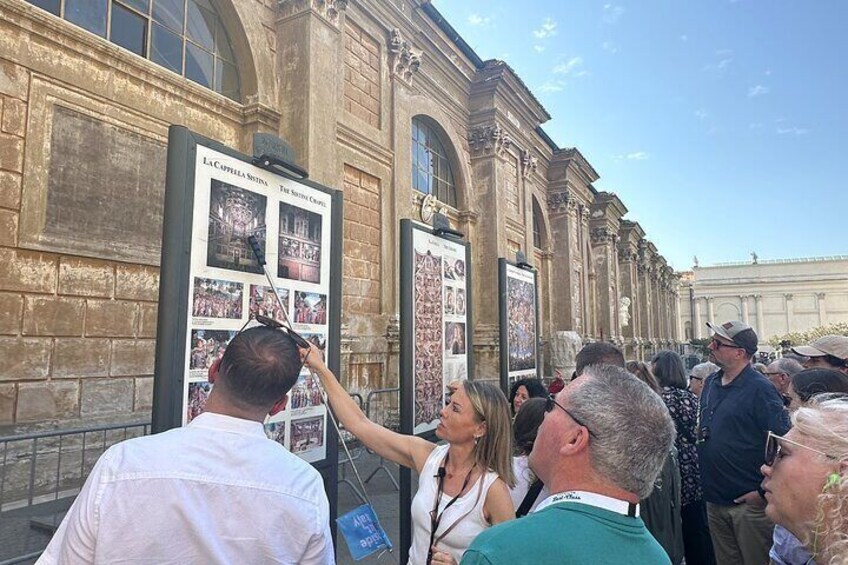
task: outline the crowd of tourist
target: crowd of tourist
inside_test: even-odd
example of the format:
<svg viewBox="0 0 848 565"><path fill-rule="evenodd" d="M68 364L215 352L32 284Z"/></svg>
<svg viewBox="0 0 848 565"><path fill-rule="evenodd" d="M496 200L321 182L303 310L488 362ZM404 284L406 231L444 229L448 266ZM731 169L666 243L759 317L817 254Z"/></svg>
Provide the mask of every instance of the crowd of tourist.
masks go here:
<svg viewBox="0 0 848 565"><path fill-rule="evenodd" d="M687 371L678 353L661 350L648 362L630 361L610 342L589 343L578 353L572 379L557 378L552 389L536 378L515 381L508 397L498 388L479 380L454 383L435 432L439 442L393 432L369 420L324 363L320 350L293 332L261 326L239 333L209 370L210 393L204 411L183 428L119 443L101 457L39 563L147 562L164 563L333 563L327 496L318 472L265 435L262 422L282 409L304 363L317 376L340 423L375 453L418 472L418 488L411 506L412 525L411 564L608 564L848 565L848 337L829 336L794 350L795 360L778 360L758 371L751 365L759 341L753 329L739 320L710 326L709 361Z"/></svg>

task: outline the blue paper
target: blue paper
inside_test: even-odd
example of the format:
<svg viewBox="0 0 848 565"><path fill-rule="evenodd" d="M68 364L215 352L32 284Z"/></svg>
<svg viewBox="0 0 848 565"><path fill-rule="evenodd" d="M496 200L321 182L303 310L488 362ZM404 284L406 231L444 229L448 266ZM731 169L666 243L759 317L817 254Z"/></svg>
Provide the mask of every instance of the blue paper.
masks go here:
<svg viewBox="0 0 848 565"><path fill-rule="evenodd" d="M336 519L340 531L346 542L353 559L358 561L380 550L386 549L391 550L392 544L380 524L375 512L370 504L364 504Z"/></svg>

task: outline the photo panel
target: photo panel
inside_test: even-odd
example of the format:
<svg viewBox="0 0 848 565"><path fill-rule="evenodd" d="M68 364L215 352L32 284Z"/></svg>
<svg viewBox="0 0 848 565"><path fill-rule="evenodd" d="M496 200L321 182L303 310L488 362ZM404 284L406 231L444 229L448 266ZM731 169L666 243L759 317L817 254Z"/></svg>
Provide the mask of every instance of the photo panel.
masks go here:
<svg viewBox="0 0 848 565"><path fill-rule="evenodd" d="M186 416L186 423L190 422L203 412L207 400L212 389L212 384L207 381L199 381L195 382L190 382L188 388L188 398Z"/></svg>
<svg viewBox="0 0 848 565"><path fill-rule="evenodd" d="M327 296L323 294L311 292L296 291L294 299L294 309L292 322L298 324L327 325Z"/></svg>
<svg viewBox="0 0 848 565"><path fill-rule="evenodd" d="M290 448L291 452L302 457L307 460L325 451L326 416L318 416L291 420L290 433Z"/></svg>
<svg viewBox="0 0 848 565"><path fill-rule="evenodd" d="M237 332L228 330L194 329L191 333L190 341L191 347L189 355L189 369L192 377L205 377L209 369L215 361L221 358L227 345Z"/></svg>
<svg viewBox="0 0 848 565"><path fill-rule="evenodd" d="M267 197L258 193L212 178L209 199L209 212L207 248L207 266L243 272L262 274L262 270L255 257L247 241L248 236L256 236L260 243L261 249L265 250Z"/></svg>
<svg viewBox="0 0 848 565"><path fill-rule="evenodd" d="M292 204L281 202L279 206L279 225L277 274L278 278L315 283L321 283L322 231L323 220L321 215Z"/></svg>
<svg viewBox="0 0 848 565"><path fill-rule="evenodd" d="M250 284L249 310L249 314L266 316L278 321L285 322L286 316L280 306L280 302L270 286ZM287 314L289 307L289 299L290 293L289 289L283 288L278 288L280 297Z"/></svg>
<svg viewBox="0 0 848 565"><path fill-rule="evenodd" d="M240 320L243 316L243 283L225 280L196 277L194 281L193 292L192 316L215 319Z"/></svg>

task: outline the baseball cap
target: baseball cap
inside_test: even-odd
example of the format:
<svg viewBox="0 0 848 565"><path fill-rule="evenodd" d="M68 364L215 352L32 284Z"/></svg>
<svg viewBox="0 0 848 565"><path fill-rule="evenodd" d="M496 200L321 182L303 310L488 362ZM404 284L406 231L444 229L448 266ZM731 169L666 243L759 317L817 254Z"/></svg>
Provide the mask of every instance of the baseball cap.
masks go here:
<svg viewBox="0 0 848 565"><path fill-rule="evenodd" d="M758 336L750 326L738 320L734 320L719 325L708 322L706 324L714 333L722 337L731 341L744 349L748 354L752 355L757 352L758 346Z"/></svg>
<svg viewBox="0 0 848 565"><path fill-rule="evenodd" d="M791 350L797 354L809 357L819 357L829 355L843 360L848 359L848 336L827 335L820 338L809 345L804 346L792 347Z"/></svg>

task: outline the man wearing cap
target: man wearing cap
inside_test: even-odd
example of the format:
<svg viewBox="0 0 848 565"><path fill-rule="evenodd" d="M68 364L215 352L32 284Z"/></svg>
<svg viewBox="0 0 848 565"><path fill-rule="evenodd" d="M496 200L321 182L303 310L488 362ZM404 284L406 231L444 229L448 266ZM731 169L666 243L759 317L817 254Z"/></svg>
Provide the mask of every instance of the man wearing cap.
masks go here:
<svg viewBox="0 0 848 565"><path fill-rule="evenodd" d="M700 399L698 445L703 490L716 559L719 564L760 565L767 562L772 540L773 524L764 514L765 501L760 490L759 468L765 462L763 449L769 430L781 436L789 430L789 421L781 399L774 386L761 374L751 367L751 357L757 352L758 337L751 327L740 321L731 321L719 325L707 323L713 334L709 347L709 359L721 369L706 379Z"/></svg>
<svg viewBox="0 0 848 565"><path fill-rule="evenodd" d="M806 346L793 347L792 351L797 354L809 358L804 364L805 368L824 368L837 370L842 372L848 374L848 337L844 336L831 335L827 335Z"/></svg>

